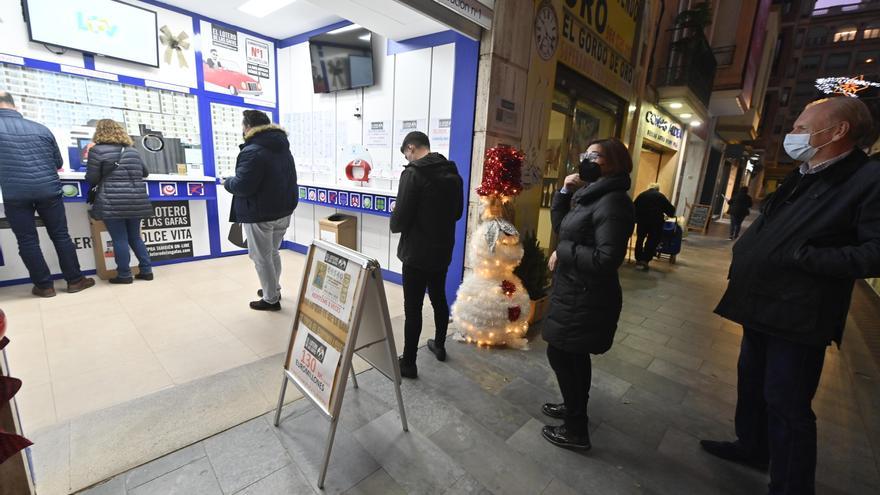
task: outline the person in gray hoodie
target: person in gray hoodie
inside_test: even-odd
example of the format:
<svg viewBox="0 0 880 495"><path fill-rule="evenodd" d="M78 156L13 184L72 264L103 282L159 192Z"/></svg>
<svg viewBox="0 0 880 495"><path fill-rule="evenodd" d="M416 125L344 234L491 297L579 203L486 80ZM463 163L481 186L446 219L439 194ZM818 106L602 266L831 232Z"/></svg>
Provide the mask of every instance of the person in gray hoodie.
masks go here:
<svg viewBox="0 0 880 495"><path fill-rule="evenodd" d="M89 151L86 178L90 185L98 185L98 191L91 212L93 218L103 220L111 237L117 269L117 276L108 280L112 284L131 284L134 278L153 281L152 267L149 253L141 235L141 220L153 216L153 208L143 179L148 176L148 171L142 159L122 125L110 119L98 120L93 140L95 144ZM129 247L135 254L139 263L139 274L132 278Z"/></svg>

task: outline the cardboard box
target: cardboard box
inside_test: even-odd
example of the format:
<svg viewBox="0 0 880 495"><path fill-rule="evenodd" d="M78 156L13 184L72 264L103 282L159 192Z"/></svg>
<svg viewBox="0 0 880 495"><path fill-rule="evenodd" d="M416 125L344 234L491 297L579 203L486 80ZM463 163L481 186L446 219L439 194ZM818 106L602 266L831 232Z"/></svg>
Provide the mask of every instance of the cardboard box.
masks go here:
<svg viewBox="0 0 880 495"><path fill-rule="evenodd" d="M117 276L117 269L108 269L107 262L108 259L114 260L113 246L109 234L103 221L94 219L90 217L90 229L97 276L103 280L108 280ZM132 259L135 263L131 268L132 276L137 275L139 271L136 258L132 255Z"/></svg>
<svg viewBox="0 0 880 495"><path fill-rule="evenodd" d="M335 243L353 250L357 250L357 218L353 216L339 214L335 214L320 220L319 225L319 236L321 240Z"/></svg>

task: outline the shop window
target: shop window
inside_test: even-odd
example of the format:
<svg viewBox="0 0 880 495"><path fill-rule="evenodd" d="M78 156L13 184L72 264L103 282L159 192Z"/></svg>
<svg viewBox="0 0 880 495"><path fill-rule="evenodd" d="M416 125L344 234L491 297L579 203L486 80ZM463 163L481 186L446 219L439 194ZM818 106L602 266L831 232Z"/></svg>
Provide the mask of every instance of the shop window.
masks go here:
<svg viewBox="0 0 880 495"><path fill-rule="evenodd" d="M799 70L799 73L815 73L818 69L821 63L821 55L807 55L802 58Z"/></svg>
<svg viewBox="0 0 880 495"><path fill-rule="evenodd" d="M833 40L835 43L842 42L851 41L855 40L857 32L857 28L852 26L848 26L839 29L835 32Z"/></svg>
<svg viewBox="0 0 880 495"><path fill-rule="evenodd" d="M849 67L851 59L851 53L847 52L841 53L830 54L827 58L825 65L825 68L829 70L842 69L846 69Z"/></svg>
<svg viewBox="0 0 880 495"><path fill-rule="evenodd" d="M827 27L821 26L815 26L810 28L807 34L807 46L817 46L822 45L826 43L829 31Z"/></svg>
<svg viewBox="0 0 880 495"><path fill-rule="evenodd" d="M870 24L863 29L862 37L866 40L871 39L875 39L880 38L880 24Z"/></svg>

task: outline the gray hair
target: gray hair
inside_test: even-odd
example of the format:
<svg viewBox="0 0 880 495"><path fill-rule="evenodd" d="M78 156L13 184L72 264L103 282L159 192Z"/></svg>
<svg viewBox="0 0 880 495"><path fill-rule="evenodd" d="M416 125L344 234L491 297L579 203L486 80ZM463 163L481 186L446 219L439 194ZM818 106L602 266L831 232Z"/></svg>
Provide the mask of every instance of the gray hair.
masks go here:
<svg viewBox="0 0 880 495"><path fill-rule="evenodd" d="M822 99L810 103L807 108L820 105L826 105L826 110L831 120L846 121L850 125L849 136L855 143L862 143L874 130L874 122L869 109L865 103L857 98L842 96Z"/></svg>

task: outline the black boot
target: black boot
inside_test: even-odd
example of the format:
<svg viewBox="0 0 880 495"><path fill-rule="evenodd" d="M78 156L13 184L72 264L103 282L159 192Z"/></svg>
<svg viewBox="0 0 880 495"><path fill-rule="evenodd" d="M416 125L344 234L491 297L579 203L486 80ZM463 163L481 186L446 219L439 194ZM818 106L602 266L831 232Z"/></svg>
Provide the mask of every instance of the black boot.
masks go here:
<svg viewBox="0 0 880 495"><path fill-rule="evenodd" d="M436 356L437 360L441 362L446 360L446 354L445 345L437 345L434 339L429 339L427 342L427 348Z"/></svg>
<svg viewBox="0 0 880 495"><path fill-rule="evenodd" d="M414 379L418 378L417 367L414 361L410 363L401 356L399 359L399 364L401 375L402 377L407 378Z"/></svg>
<svg viewBox="0 0 880 495"><path fill-rule="evenodd" d="M263 311L281 311L281 306L280 301L275 303L269 303L262 299L256 301L250 302L250 308L254 310Z"/></svg>
<svg viewBox="0 0 880 495"><path fill-rule="evenodd" d="M542 432L543 437L552 444L562 447L579 450L589 450L591 446L589 434L586 430L583 434L576 435L568 431L565 425L559 426L552 426L548 425L543 427Z"/></svg>
<svg viewBox="0 0 880 495"><path fill-rule="evenodd" d="M701 440L700 443L702 448L710 454L725 460L744 465L763 472L767 472L769 464L768 458L750 456L738 442L727 442L721 441Z"/></svg>
<svg viewBox="0 0 880 495"><path fill-rule="evenodd" d="M559 419L564 419L567 412L564 403L555 404L551 403L545 403L542 407L542 413L552 418Z"/></svg>

